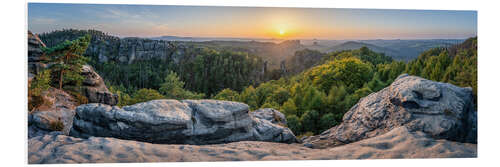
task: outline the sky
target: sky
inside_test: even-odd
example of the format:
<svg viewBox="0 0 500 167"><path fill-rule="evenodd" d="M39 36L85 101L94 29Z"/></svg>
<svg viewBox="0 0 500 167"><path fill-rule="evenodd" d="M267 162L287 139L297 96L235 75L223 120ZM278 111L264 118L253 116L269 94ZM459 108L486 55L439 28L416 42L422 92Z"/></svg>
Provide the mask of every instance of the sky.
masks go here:
<svg viewBox="0 0 500 167"><path fill-rule="evenodd" d="M85 4L28 3L28 29L35 33L41 33L64 29L95 29L121 37L147 37L170 36L201 37L267 38L294 39L329 39L333 40L352 39L460 39L477 36L477 11L471 11L417 10L354 9L320 8L284 8L189 6L143 5Z"/></svg>

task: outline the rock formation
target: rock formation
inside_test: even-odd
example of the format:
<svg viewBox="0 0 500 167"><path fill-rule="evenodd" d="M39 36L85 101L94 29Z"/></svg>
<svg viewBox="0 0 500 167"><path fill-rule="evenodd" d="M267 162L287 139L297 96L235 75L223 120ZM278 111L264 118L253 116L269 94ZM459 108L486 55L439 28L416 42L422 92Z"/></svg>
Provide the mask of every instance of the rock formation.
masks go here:
<svg viewBox="0 0 500 167"><path fill-rule="evenodd" d="M398 77L390 86L376 93L373 93L363 98L346 113L341 124L326 131L317 136L315 136L305 139L305 145L314 148L322 148L342 145L377 136L386 133L391 130L398 127L403 126L407 128L411 131L421 131L436 139L445 139L454 141L475 143L477 142L476 113L474 109L472 90L471 88L461 88L450 84L431 81L418 77L403 74Z"/></svg>
<svg viewBox="0 0 500 167"><path fill-rule="evenodd" d="M81 74L85 77L83 84L83 90L82 94L87 97L88 101L91 103L100 103L112 105L116 105L118 101L118 96L110 92L107 88L102 78L95 72L91 66L83 65ZM48 66L42 62L47 58L43 56L43 52L41 48L46 46L38 37L38 36L28 31L28 71L29 81L31 81L33 75L48 67Z"/></svg>
<svg viewBox="0 0 500 167"><path fill-rule="evenodd" d="M28 160L30 164L61 163L141 162L223 161L256 160L306 160L349 159L398 158L477 158L477 120L470 88L461 88L449 84L431 81L405 74L400 76L387 88L363 98L344 115L343 123L326 131L319 135L306 138L304 143L295 143L296 139L292 132L279 124L287 124L283 114L273 109L261 109L249 113L247 104L235 102L211 100L154 100L121 108L102 104L85 104L76 108L70 137L60 132L38 135L28 140Z"/></svg>
<svg viewBox="0 0 500 167"><path fill-rule="evenodd" d="M109 137L155 143L182 144L212 144L251 140L292 143L296 141L295 137L289 129L280 125L272 124L277 121L272 119L268 120L251 116L248 105L242 103L225 101L209 100L154 100L148 102L140 103L121 108L102 104L88 104L77 107L70 135L78 137L88 138L92 136Z"/></svg>
<svg viewBox="0 0 500 167"><path fill-rule="evenodd" d="M91 163L156 162L219 161L278 160L317 160L340 159L364 159L387 158L477 158L476 144L454 142L446 140L436 140L421 132L411 132L405 127L398 127L385 134L376 137L345 145L328 149L312 149L296 144L274 143L269 142L247 141L210 145L174 145L156 144L111 138L93 137L86 139L76 138L55 133L48 135L33 138L28 141L28 164L74 163Z"/></svg>
<svg viewBox="0 0 500 167"><path fill-rule="evenodd" d="M118 95L111 93L106 86L103 79L93 70L91 66L85 65L81 67L83 68L81 73L85 78L82 85L83 91L83 95L87 97L89 103L99 103L111 105L116 105L118 102Z"/></svg>
<svg viewBox="0 0 500 167"><path fill-rule="evenodd" d="M64 134L68 135L70 130L73 123L74 109L76 108L77 102L72 96L65 92L58 89L52 88L47 91L43 92L42 96L47 100L46 104L44 104L28 114L28 136L29 138L49 133L51 131L60 131Z"/></svg>
<svg viewBox="0 0 500 167"><path fill-rule="evenodd" d="M45 60L42 49L45 45L39 38L38 36L34 34L30 31L28 31L28 72L32 74L36 74L37 73L42 69L46 67L46 65L41 61Z"/></svg>
<svg viewBox="0 0 500 167"><path fill-rule="evenodd" d="M274 124L285 125L287 125L286 116L277 110L270 108L265 108L263 109L259 109L254 111L250 113L253 117L260 119L269 121Z"/></svg>

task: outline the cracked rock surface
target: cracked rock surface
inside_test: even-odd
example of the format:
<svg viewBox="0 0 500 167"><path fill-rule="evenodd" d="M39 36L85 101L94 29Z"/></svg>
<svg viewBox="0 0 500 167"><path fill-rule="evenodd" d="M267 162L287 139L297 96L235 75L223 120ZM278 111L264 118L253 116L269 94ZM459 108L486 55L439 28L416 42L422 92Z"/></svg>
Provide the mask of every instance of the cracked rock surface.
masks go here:
<svg viewBox="0 0 500 167"><path fill-rule="evenodd" d="M451 84L431 81L419 77L402 74L389 86L378 92L369 95L363 98L346 113L341 124L326 131L319 135L307 138L303 141L309 146L315 148L323 148L337 146L384 134L393 129L402 126L406 127L411 131L420 131L427 134L436 139L444 139L461 142L477 143L477 121L472 92L472 88L463 88L455 86Z"/></svg>
<svg viewBox="0 0 500 167"><path fill-rule="evenodd" d="M260 119L250 114L248 105L236 102L212 100L155 100L122 107L121 108L97 103L81 105L75 109L75 116L73 122L73 126L70 132L71 136L86 138L93 136L100 137L112 137L122 139L165 144L212 144L233 142L240 141L264 141L289 143L296 142L296 138L291 130L281 125L273 124L273 120Z"/></svg>

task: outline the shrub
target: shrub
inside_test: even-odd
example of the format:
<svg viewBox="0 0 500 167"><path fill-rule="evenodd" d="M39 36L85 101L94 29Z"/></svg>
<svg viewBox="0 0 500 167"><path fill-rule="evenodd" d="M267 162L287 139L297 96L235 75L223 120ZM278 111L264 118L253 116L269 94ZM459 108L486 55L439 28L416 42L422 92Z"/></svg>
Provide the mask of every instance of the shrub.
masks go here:
<svg viewBox="0 0 500 167"><path fill-rule="evenodd" d="M291 129L296 135L301 133L301 128L302 126L299 118L295 115L291 115L286 117L287 121L287 127Z"/></svg>
<svg viewBox="0 0 500 167"><path fill-rule="evenodd" d="M47 101L41 94L49 88L50 88L50 80L51 82L50 70L44 70L37 74L29 84L28 87L28 107L29 111L32 111L40 106L44 104L48 104L51 103Z"/></svg>
<svg viewBox="0 0 500 167"><path fill-rule="evenodd" d="M144 88L135 92L132 96L131 103L133 104L137 103L144 102L157 99L162 99L165 97L157 91L153 89L148 89Z"/></svg>

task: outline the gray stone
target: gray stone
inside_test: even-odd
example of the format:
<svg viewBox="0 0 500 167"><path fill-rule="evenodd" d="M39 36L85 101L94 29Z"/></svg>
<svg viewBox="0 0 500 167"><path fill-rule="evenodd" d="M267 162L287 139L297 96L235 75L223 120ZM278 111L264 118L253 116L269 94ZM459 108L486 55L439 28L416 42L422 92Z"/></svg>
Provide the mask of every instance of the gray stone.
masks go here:
<svg viewBox="0 0 500 167"><path fill-rule="evenodd" d="M28 125L32 128L28 128L29 137L33 137L45 133L38 133L38 131L43 132L60 131L64 134L68 135L70 130L73 123L73 117L75 114L76 101L72 96L65 92L58 89L53 88L49 88L48 90L42 93L43 98L45 99L47 104L42 105L32 111L28 113ZM54 129L56 123L63 123L63 129Z"/></svg>
<svg viewBox="0 0 500 167"><path fill-rule="evenodd" d="M261 120L250 115L248 105L236 102L211 100L185 100L181 101L173 100L154 100L120 108L102 104L87 104L77 107L70 135L78 137L88 138L92 136L111 137L155 143L186 144L206 144L223 143L248 140L253 140L291 143L296 141L295 137L289 129L280 125L274 124L267 120Z"/></svg>
<svg viewBox="0 0 500 167"><path fill-rule="evenodd" d="M224 144L206 145L178 145L154 144L113 138L91 137L87 139L77 138L52 133L47 135L35 137L28 140L28 164L79 163L108 163L131 162L185 162L214 161L233 161L282 160L356 159L411 158L477 158L477 144L461 143L445 140L436 140L421 132L411 132L405 127L398 127L383 135L329 149L312 149L296 143L292 144L252 141L243 141Z"/></svg>
<svg viewBox="0 0 500 167"><path fill-rule="evenodd" d="M391 85L378 92L369 95L363 98L346 113L341 124L328 130L320 135L307 138L304 142L313 144L315 148L320 148L336 146L354 142L383 134L395 128L402 126L406 127L411 131L421 131L437 139L446 139L454 141L477 143L476 113L474 107L473 97L471 88L462 88L450 84L431 81L418 77L403 74L396 79Z"/></svg>
<svg viewBox="0 0 500 167"><path fill-rule="evenodd" d="M31 73L35 74L39 72L47 66L42 61L47 59L43 56L43 52L42 49L46 45L40 40L38 36L34 34L30 31L28 31L28 72Z"/></svg>
<svg viewBox="0 0 500 167"><path fill-rule="evenodd" d="M87 98L89 103L101 103L111 105L116 105L118 102L118 95L111 93L106 86L103 79L94 71L92 67L88 65L83 65L81 73L84 77L85 78L82 85L83 91L83 95Z"/></svg>
<svg viewBox="0 0 500 167"><path fill-rule="evenodd" d="M285 115L280 112L277 110L270 108L265 108L263 109L259 109L254 111L250 113L252 116L260 119L267 120L274 124L278 124L285 125L287 124Z"/></svg>

